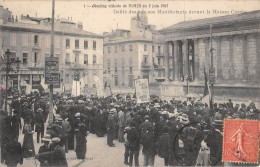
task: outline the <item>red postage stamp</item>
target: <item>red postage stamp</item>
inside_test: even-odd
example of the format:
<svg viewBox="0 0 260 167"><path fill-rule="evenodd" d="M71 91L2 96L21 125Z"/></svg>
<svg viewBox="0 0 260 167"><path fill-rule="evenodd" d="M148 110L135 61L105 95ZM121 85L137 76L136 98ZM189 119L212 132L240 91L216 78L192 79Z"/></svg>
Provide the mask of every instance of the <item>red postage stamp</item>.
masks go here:
<svg viewBox="0 0 260 167"><path fill-rule="evenodd" d="M224 127L223 148L223 161L226 162L251 163L258 163L259 135L259 121L255 120L243 120L225 119L224 122Z"/></svg>

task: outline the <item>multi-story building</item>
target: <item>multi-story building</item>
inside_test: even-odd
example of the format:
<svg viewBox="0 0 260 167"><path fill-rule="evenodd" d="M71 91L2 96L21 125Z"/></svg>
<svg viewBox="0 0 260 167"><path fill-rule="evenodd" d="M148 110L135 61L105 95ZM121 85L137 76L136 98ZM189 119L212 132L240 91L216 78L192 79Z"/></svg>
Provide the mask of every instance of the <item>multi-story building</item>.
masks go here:
<svg viewBox="0 0 260 167"><path fill-rule="evenodd" d="M94 76L97 76L102 86L103 72L103 37L83 30L83 27L81 23L76 24L70 19L59 19L55 19L54 56L59 58L60 85L54 85L54 91L61 91L64 86L67 93L71 92L72 84L74 77L74 73L79 73L80 77L82 93L90 91L95 88ZM17 88L18 90L22 91L25 81L32 86L33 91L37 89L44 78L44 74L45 58L50 56L51 38L51 19L47 18L35 18L28 16L21 16L21 19L10 17L11 13L10 12L9 19L1 18L0 27L2 52L4 52L8 49L10 50L12 59L20 58L21 62L19 73L10 72L10 77L12 81L12 86ZM7 10L2 8L1 7L0 11ZM1 73L4 74L3 70Z"/></svg>
<svg viewBox="0 0 260 167"><path fill-rule="evenodd" d="M247 98L259 98L260 70L260 11L253 11L239 14L182 22L158 31L164 35L163 39L167 48L165 55L166 62L172 57L171 64L165 64L166 80L175 80L172 82L165 82L162 86L162 93L166 96L180 96L189 93L203 94L204 84L204 66L208 72L211 65L211 53L210 26L212 26L212 38L213 60L213 66L215 70L214 96L230 98L236 97ZM186 81L187 77L189 80L188 87Z"/></svg>
<svg viewBox="0 0 260 167"><path fill-rule="evenodd" d="M104 82L106 82L113 88L130 88L134 86L134 80L138 78L147 78L150 80L152 77L152 70L153 66L152 57L152 33L154 29L154 26L148 24L147 17L146 15L138 15L131 18L131 30L126 30L118 29L110 33L104 33Z"/></svg>

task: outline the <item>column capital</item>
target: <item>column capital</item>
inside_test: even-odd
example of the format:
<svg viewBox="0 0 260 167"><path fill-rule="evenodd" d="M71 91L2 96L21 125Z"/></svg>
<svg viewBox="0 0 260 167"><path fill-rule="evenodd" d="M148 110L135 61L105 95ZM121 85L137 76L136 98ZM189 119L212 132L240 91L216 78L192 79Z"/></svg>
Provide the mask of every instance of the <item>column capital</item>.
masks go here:
<svg viewBox="0 0 260 167"><path fill-rule="evenodd" d="M204 37L206 38L202 38L204 43L207 44L205 43L209 43L210 39L209 37Z"/></svg>
<svg viewBox="0 0 260 167"><path fill-rule="evenodd" d="M214 40L218 42L221 40L221 36L214 36L213 39Z"/></svg>
<svg viewBox="0 0 260 167"><path fill-rule="evenodd" d="M183 39L185 40L181 40L183 44L187 44L188 43L188 39Z"/></svg>

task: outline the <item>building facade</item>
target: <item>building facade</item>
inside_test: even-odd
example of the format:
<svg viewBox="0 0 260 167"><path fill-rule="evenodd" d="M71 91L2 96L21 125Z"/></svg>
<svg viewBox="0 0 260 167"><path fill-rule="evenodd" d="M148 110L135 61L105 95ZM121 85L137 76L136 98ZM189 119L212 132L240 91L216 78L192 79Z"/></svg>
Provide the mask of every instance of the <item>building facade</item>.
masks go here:
<svg viewBox="0 0 260 167"><path fill-rule="evenodd" d="M154 61L153 55L155 55L155 52L153 44L153 34L155 27L148 24L147 15L138 15L131 18L131 30L126 30L118 29L110 33L104 33L104 82L106 82L114 89L124 89L128 88L130 89L134 87L134 80L140 78L147 78L150 82L154 81L153 75Z"/></svg>
<svg viewBox="0 0 260 167"><path fill-rule="evenodd" d="M103 73L103 37L83 30L82 23L75 24L71 19L61 19L57 18L55 21L54 53L54 57L58 57L59 59L60 85L54 85L54 91L70 93L75 73L79 73L81 85L82 93L94 93L96 83L94 81L93 77L97 76L102 83ZM2 53L9 49L11 53L11 59L19 58L21 60L20 69L18 72L11 72L9 77L12 82L11 86L22 92L26 84L32 85L32 91L37 90L40 84L43 83L44 77L45 58L50 56L51 40L51 19L47 18L35 18L28 16L22 16L18 19L13 19L13 17L4 22L2 18L0 26ZM2 79L6 77L4 77L5 72L1 71ZM1 66L4 65L2 61Z"/></svg>
<svg viewBox="0 0 260 167"><path fill-rule="evenodd" d="M260 80L259 74L260 70L260 11L253 11L239 14L191 21L182 22L161 30L159 31L164 35L163 39L167 47L165 60L170 60L171 64L166 64L166 80L169 81L162 85L162 93L166 96L180 96L188 93L203 94L204 86L204 66L208 74L212 63L215 70L214 95L230 98L237 97L253 98L257 99L260 92L259 84ZM213 60L211 63L211 51L210 26L212 26L212 38Z"/></svg>

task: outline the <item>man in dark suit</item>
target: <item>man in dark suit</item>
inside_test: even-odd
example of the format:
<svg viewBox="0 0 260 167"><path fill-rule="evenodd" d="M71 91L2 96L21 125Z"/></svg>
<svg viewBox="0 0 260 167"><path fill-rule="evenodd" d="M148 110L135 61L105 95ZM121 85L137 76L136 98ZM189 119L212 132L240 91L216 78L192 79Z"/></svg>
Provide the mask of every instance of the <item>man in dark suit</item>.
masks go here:
<svg viewBox="0 0 260 167"><path fill-rule="evenodd" d="M132 166L133 158L134 155L135 162L135 166L139 166L139 157L140 141L141 138L139 132L136 128L136 124L133 120L131 123L131 129L127 132L127 136L128 146L130 151L129 160L129 166Z"/></svg>
<svg viewBox="0 0 260 167"><path fill-rule="evenodd" d="M5 163L7 166L8 167L16 167L19 162L21 166L23 163L22 149L21 145L15 138L14 136L8 143L6 146L5 153L5 158L4 156Z"/></svg>
<svg viewBox="0 0 260 167"><path fill-rule="evenodd" d="M65 152L64 148L60 146L60 138L56 137L54 138L52 138L52 140L51 151L38 154L35 155L35 158L38 159L46 158L51 157L50 166L57 166L68 167L67 161L66 159Z"/></svg>
<svg viewBox="0 0 260 167"><path fill-rule="evenodd" d="M19 135L19 131L21 128L21 120L19 114L18 116L18 112L15 108L15 110L13 110L13 116L11 117L12 133L15 135L13 136L18 142Z"/></svg>
<svg viewBox="0 0 260 167"><path fill-rule="evenodd" d="M43 115L42 112L43 112L42 108L38 108L37 111L37 113L35 115L35 123L36 125L35 130L37 133L37 143L39 143L40 135L41 137L42 138L43 138L44 132L44 120L45 120Z"/></svg>
<svg viewBox="0 0 260 167"><path fill-rule="evenodd" d="M116 128L116 119L114 115L114 114L116 111L116 109L114 108L112 109L111 109L108 116L107 127L107 143L110 147L114 147L115 146L113 142L114 135Z"/></svg>

